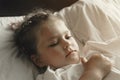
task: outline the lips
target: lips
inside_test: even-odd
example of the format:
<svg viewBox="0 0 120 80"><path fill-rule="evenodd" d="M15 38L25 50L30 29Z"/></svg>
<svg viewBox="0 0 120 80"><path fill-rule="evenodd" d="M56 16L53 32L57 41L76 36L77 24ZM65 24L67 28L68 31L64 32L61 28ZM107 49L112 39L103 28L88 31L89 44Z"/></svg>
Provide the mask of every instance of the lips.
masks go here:
<svg viewBox="0 0 120 80"><path fill-rule="evenodd" d="M67 55L64 57L67 57L73 53L77 51L75 50L71 50L73 51L69 51Z"/></svg>

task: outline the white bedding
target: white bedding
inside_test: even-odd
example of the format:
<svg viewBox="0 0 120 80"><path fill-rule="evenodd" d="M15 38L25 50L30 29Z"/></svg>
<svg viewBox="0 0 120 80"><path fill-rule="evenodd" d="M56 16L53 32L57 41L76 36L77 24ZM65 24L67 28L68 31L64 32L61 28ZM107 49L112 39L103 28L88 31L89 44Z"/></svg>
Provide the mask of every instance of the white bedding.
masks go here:
<svg viewBox="0 0 120 80"><path fill-rule="evenodd" d="M20 21L24 18L22 17L1 17L0 20L0 80L32 80L34 79L33 74L33 69L30 65L29 67L30 64L22 61L18 58L16 58L16 55L17 51L15 46L14 46L12 41L11 41L13 37L12 34L14 33L10 30L7 29L9 29L8 26L9 26L11 22L15 22Z"/></svg>
<svg viewBox="0 0 120 80"><path fill-rule="evenodd" d="M118 73L120 69L120 62L119 64L120 56L120 32L120 1L118 0L81 0L79 1L70 7L66 8L55 14L59 16L65 20L66 24L70 29L73 33L79 44L82 52L82 50L86 51L93 50L97 50L102 51L108 54L109 55L104 54L109 57L110 57L111 54L115 57L111 59L115 62L115 63L114 67L118 69ZM20 20L21 22L22 18L23 17L1 17L0 20L0 63L0 80L34 80L34 68L29 65L28 63L24 62L17 58L16 57L17 49L12 45L13 43L9 41L12 39L12 31L10 31L6 29L10 23L19 21ZM83 44L86 43L85 47L83 47Z"/></svg>

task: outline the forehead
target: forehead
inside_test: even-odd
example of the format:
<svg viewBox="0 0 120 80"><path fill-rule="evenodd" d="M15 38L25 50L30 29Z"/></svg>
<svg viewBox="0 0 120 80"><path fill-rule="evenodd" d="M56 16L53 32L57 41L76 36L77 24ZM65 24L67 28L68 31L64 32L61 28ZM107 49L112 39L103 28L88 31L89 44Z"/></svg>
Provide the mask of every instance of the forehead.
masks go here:
<svg viewBox="0 0 120 80"><path fill-rule="evenodd" d="M40 39L43 39L41 40L45 39L45 40L51 37L64 34L66 31L69 31L67 27L63 21L59 19L55 18L52 18L48 20L43 24L42 25L42 26L37 34L39 35Z"/></svg>
<svg viewBox="0 0 120 80"><path fill-rule="evenodd" d="M50 19L43 24L41 28L40 32L43 36L44 33L46 36L47 33L52 34L60 34L65 31L68 31L68 29L64 22L60 19L54 18L52 18Z"/></svg>

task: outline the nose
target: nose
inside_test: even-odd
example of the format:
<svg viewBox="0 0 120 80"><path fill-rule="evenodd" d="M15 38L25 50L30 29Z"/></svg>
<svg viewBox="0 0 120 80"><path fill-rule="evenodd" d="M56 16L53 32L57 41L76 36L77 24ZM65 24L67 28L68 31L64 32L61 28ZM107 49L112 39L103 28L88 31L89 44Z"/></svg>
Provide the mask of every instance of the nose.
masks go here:
<svg viewBox="0 0 120 80"><path fill-rule="evenodd" d="M71 43L69 40L65 39L63 39L62 42L63 49L66 49L70 47Z"/></svg>

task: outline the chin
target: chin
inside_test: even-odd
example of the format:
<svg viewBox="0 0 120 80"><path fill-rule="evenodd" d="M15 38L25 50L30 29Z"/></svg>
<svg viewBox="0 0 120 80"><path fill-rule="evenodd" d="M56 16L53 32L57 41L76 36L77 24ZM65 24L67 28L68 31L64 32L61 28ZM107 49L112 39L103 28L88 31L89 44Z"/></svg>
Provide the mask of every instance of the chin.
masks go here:
<svg viewBox="0 0 120 80"><path fill-rule="evenodd" d="M78 58L73 58L71 62L72 64L76 64L80 62L80 58L76 57Z"/></svg>

